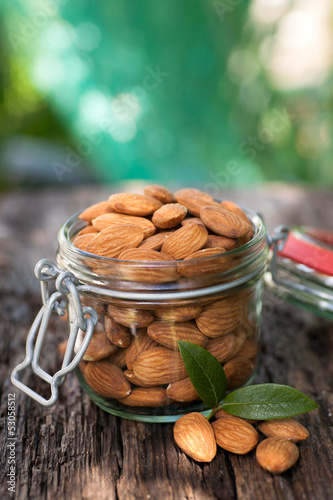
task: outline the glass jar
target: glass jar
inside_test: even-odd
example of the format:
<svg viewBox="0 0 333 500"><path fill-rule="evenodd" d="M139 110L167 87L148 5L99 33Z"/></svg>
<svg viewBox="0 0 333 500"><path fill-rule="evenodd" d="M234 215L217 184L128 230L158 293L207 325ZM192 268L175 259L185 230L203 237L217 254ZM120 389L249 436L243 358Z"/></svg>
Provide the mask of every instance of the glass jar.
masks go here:
<svg viewBox="0 0 333 500"><path fill-rule="evenodd" d="M252 240L237 249L209 257L172 262L136 262L93 256L75 247L71 241L86 224L76 216L68 220L59 232L59 247L56 261L61 271L72 272L78 281L78 290L82 305L94 309L98 315L98 323L87 350L76 373L82 386L96 404L108 412L125 418L144 421L173 421L186 412L206 410L189 379L179 352L177 340L185 340L202 346L214 355L223 365L227 378L227 389L233 389L252 382L255 373L260 332L263 281L268 251L265 239L265 228L260 216L248 210L244 210L252 223L254 234ZM77 310L74 299L70 297L68 307L68 316L71 329L77 320ZM85 335L80 329L76 340L75 351L79 350Z"/></svg>
<svg viewBox="0 0 333 500"><path fill-rule="evenodd" d="M139 262L119 260L92 255L78 249L72 242L75 236L86 224L77 215L70 218L60 230L58 237L57 265L45 259L36 264L35 275L40 280L43 304L28 334L25 360L14 368L11 377L12 383L43 406L52 406L57 401L59 388L64 382L68 373L76 369L81 385L95 403L106 411L128 419L155 422L174 421L185 413L193 411L208 411L198 397L188 377L178 349L177 340L185 340L201 345L215 356L224 367L229 391L252 382L258 360L263 283L274 293L292 303L329 319L333 319L333 233L324 229L278 226L272 236L266 233L264 223L259 215L242 207L252 224L253 238L242 246L224 253L197 259L166 262ZM65 315L67 310L70 335L63 350L62 367L53 376L40 367L40 357L51 314ZM47 400L20 380L20 373L29 367L38 376L50 385L52 395ZM53 280L57 291L50 296L48 286Z"/></svg>

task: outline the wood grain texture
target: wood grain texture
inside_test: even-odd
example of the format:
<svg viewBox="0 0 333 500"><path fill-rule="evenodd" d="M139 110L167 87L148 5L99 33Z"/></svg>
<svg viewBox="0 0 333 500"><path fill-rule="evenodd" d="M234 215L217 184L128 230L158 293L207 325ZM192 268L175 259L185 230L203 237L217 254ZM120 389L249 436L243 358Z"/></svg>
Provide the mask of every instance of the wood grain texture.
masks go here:
<svg viewBox="0 0 333 500"><path fill-rule="evenodd" d="M9 378L11 369L24 358L25 339L31 323L40 306L39 285L33 274L34 265L41 257L54 259L57 245L56 234L60 226L69 216L91 204L107 198L113 192L127 190L126 186L111 188L82 188L35 192L15 192L3 196L0 202L0 346L1 419L0 497L22 499L72 499L167 500L171 499L272 500L324 500L332 498L333 484L333 431L332 427L333 383L333 324L292 306L266 293L264 301L264 320L262 334L262 353L256 382L273 382L291 385L303 391L319 403L319 409L297 419L310 430L310 438L299 446L301 459L293 468L280 476L274 476L258 467L252 452L246 456L238 456L219 450L212 464L199 464L185 456L173 442L172 424L147 424L121 420L98 409L81 390L75 375L70 375L60 391L59 402L51 409L42 408L11 385ZM332 229L333 198L330 192L307 191L296 187L272 185L259 189L221 193L223 198L230 199L263 213L270 229L281 223L304 223ZM6 433L7 397L13 391L16 395L17 441L16 446L16 495L7 492L8 455ZM66 325L57 318L53 318L47 339L48 347L45 351L45 365L54 371L59 363L56 347L66 336ZM28 374L24 379L47 395L42 383Z"/></svg>

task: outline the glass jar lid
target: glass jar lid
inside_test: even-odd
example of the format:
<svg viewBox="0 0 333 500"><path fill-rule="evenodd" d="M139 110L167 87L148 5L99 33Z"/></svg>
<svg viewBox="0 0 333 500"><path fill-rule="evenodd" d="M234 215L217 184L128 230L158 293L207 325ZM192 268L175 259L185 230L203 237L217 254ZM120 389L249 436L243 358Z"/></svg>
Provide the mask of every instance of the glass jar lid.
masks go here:
<svg viewBox="0 0 333 500"><path fill-rule="evenodd" d="M284 226L279 226L269 242L271 249L269 255L269 263L268 270L265 276L266 287L275 294L294 304L333 321L333 231L306 226L296 226L290 229Z"/></svg>

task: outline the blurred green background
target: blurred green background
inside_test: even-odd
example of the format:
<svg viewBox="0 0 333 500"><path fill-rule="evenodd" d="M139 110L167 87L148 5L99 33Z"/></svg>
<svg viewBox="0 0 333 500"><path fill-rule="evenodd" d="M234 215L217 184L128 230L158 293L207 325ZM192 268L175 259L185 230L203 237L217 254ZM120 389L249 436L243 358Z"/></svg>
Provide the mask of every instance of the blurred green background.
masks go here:
<svg viewBox="0 0 333 500"><path fill-rule="evenodd" d="M109 2L58 0L2 0L0 6L1 18L0 53L0 184L2 189L18 185L34 185L122 181L128 179L145 179L160 182L207 186L207 190L276 180L333 187L332 148L333 5L331 0L185 0L153 1L114 0Z"/></svg>

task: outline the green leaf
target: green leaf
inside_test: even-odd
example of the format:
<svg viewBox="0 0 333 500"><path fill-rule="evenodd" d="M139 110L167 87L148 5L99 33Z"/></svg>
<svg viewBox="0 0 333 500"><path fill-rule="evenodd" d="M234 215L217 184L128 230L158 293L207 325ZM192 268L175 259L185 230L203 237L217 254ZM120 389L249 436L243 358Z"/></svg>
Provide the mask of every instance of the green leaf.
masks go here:
<svg viewBox="0 0 333 500"><path fill-rule="evenodd" d="M319 406L303 393L296 389L289 386L276 384L260 384L258 385L253 385L236 390L226 396L222 404L222 408L227 412L238 417L262 420L266 420L291 417L314 409Z"/></svg>
<svg viewBox="0 0 333 500"><path fill-rule="evenodd" d="M192 383L205 405L210 408L214 408L220 403L224 396L226 391L226 377L222 366L214 356L204 349L195 344L184 341L178 341L179 349L187 371Z"/></svg>

